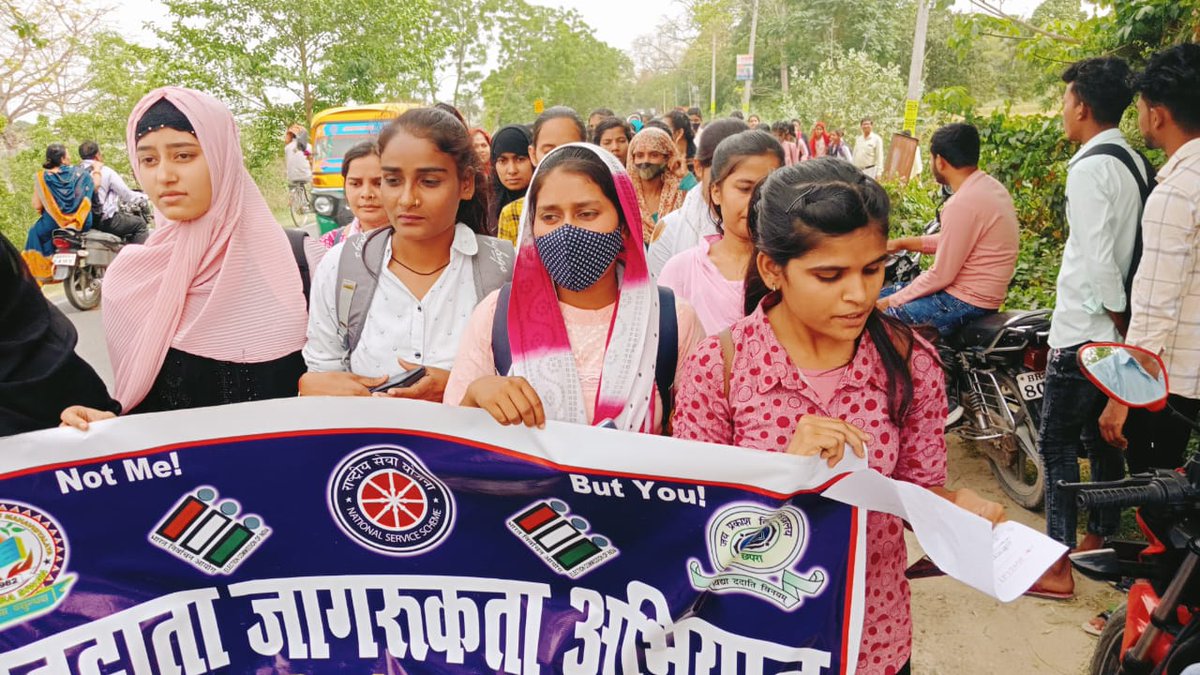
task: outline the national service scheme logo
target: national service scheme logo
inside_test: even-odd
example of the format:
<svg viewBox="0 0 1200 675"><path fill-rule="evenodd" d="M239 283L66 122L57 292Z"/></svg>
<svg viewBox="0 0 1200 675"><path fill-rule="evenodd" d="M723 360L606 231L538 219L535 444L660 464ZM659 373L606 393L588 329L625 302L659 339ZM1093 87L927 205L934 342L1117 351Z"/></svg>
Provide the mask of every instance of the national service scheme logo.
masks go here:
<svg viewBox="0 0 1200 675"><path fill-rule="evenodd" d="M744 593L761 597L790 612L801 605L804 597L818 596L826 580L825 572L819 568L810 570L807 576L800 576L792 567L804 551L806 539L806 522L802 513L792 505L770 510L755 504L735 504L716 513L708 524L708 550L715 570L711 576L704 572L700 560L688 560L689 580L695 589L703 591Z"/></svg>
<svg viewBox="0 0 1200 675"><path fill-rule="evenodd" d="M68 558L67 542L58 523L47 514L34 507L16 502L0 501L0 631L51 611L65 598L77 576L65 573Z"/></svg>
<svg viewBox="0 0 1200 675"><path fill-rule="evenodd" d="M329 487L329 505L335 521L352 540L371 550L388 555L401 556L418 555L439 545L453 527L455 504L450 490L409 451L395 446L372 446L358 451L344 459L331 476Z"/></svg>

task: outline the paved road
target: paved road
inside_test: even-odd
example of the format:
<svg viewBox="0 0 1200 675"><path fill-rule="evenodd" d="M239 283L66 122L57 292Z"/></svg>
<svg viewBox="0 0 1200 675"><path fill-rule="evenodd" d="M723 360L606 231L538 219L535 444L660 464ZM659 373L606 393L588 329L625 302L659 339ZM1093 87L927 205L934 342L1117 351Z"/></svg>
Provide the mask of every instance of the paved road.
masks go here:
<svg viewBox="0 0 1200 675"><path fill-rule="evenodd" d="M107 385L111 388L113 383L112 369L107 350L103 330L101 309L96 309L86 312L81 312L72 307L65 298L61 285L49 285L44 291L47 298L63 311L76 327L79 337L76 350L79 355L91 364Z"/></svg>

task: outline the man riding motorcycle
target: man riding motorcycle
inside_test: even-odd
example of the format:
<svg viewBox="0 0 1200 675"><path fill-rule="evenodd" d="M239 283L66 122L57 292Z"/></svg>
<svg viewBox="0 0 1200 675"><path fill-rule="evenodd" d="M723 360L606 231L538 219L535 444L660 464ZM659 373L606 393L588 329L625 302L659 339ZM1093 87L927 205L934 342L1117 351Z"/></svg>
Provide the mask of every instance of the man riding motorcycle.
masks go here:
<svg viewBox="0 0 1200 675"><path fill-rule="evenodd" d="M91 173L95 187L95 207L99 217L95 224L97 230L115 235L132 243L141 244L148 238L151 208L147 195L130 189L116 171L105 164L98 145L95 141L86 140L78 148L82 166Z"/></svg>
<svg viewBox="0 0 1200 675"><path fill-rule="evenodd" d="M938 182L951 188L955 194L947 201L941 215L942 231L934 235L898 239L888 242L889 253L904 250L938 254L934 265L908 285L899 284L884 290L878 303L879 308L912 325L931 325L945 338L973 320L997 311L1003 303L1014 272L1019 246L1019 226L1011 196L1003 185L978 167L980 144L978 131L971 125L958 123L944 126L934 134L931 143L931 169Z"/></svg>

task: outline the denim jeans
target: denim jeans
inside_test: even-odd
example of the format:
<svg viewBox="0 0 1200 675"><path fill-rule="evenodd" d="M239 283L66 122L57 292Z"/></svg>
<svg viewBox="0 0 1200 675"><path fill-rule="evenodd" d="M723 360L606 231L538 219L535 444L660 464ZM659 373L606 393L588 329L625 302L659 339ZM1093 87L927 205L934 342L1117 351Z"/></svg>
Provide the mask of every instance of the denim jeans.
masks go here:
<svg viewBox="0 0 1200 675"><path fill-rule="evenodd" d="M1084 451L1089 460L1092 481L1121 480L1125 474L1125 463L1121 451L1105 443L1099 433L1098 421L1108 398L1080 372L1077 360L1078 346L1051 350L1046 374L1039 441L1039 449L1045 468L1047 535L1071 548L1076 545L1077 507L1073 494L1063 494L1054 487L1059 481L1076 482L1080 480L1078 459ZM1119 523L1120 509L1093 509L1088 514L1087 532L1105 537L1115 535Z"/></svg>
<svg viewBox="0 0 1200 675"><path fill-rule="evenodd" d="M973 320L995 312L996 311L977 307L957 298L945 291L939 291L934 293L888 309L888 314L912 326L932 326L943 337L951 335ZM902 283L885 288L881 291L880 298L887 298L908 284Z"/></svg>

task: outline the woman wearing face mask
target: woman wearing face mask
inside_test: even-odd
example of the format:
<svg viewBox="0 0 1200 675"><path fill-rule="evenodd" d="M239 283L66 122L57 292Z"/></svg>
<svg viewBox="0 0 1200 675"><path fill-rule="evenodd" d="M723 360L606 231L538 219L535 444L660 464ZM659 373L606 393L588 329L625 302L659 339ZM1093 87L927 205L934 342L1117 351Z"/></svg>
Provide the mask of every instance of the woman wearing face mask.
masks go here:
<svg viewBox="0 0 1200 675"><path fill-rule="evenodd" d="M489 297L475 310L446 392L446 403L486 409L499 423L541 426L547 419L583 424L607 423L619 429L660 434L665 421L664 402L668 405L676 366L698 338L701 329L690 307L657 289L645 265L637 204L629 178L609 153L595 146L578 144L557 149L538 167L531 188L522 245L511 287Z"/></svg>
<svg viewBox="0 0 1200 675"><path fill-rule="evenodd" d="M561 145L586 141L586 130L583 122L573 109L563 106L555 106L545 110L534 122L528 153L535 167L552 149ZM514 200L501 210L496 231L498 237L516 245L519 240L519 229L523 214L524 196Z"/></svg>
<svg viewBox="0 0 1200 675"><path fill-rule="evenodd" d="M943 376L935 349L902 324L874 309L882 285L887 238L887 195L879 185L839 160L818 159L774 172L757 188L750 228L758 251L747 278L746 306L751 313L728 330L705 340L687 362L679 384L673 434L679 438L823 458L832 466L842 459L847 444L874 469L890 477L926 487L966 509L995 522L1003 518L1003 508L968 490L946 491L946 452L943 429L946 401ZM912 631L902 522L893 516L870 512L867 522L866 611L857 671L866 675L908 674Z"/></svg>
<svg viewBox="0 0 1200 675"><path fill-rule="evenodd" d="M454 117L437 108L410 109L385 128L379 139L383 205L391 226L349 240L331 250L314 277L311 312L304 355L309 370L299 382L302 395L366 396L390 379L423 366L426 375L410 386L388 389L390 396L440 401L467 321L478 300L509 280L513 253L508 243L478 234L483 228L485 205L477 188L484 176L467 131Z"/></svg>
<svg viewBox="0 0 1200 675"><path fill-rule="evenodd" d="M289 243L243 164L236 123L228 109L213 97L188 89L168 87L152 91L133 109L127 128L127 146L137 179L155 205L157 226L145 245L126 248L107 271L104 283L103 320L115 378L114 395L126 412L153 412L294 396L305 364L301 353L307 319L301 276ZM63 412L63 422L79 428L111 414L74 406Z"/></svg>
<svg viewBox="0 0 1200 675"><path fill-rule="evenodd" d="M614 117L610 117L600 121L596 126L593 134L592 143L610 151L618 160L622 166L626 166L628 155L628 146L633 137L633 132L628 123Z"/></svg>
<svg viewBox="0 0 1200 675"><path fill-rule="evenodd" d="M755 251L747 223L749 201L756 185L784 163L783 149L774 137L762 131L747 131L725 139L716 149L709 185L709 204L719 220L720 234L705 238L694 248L671 259L663 269L658 281L694 306L707 335L716 334L744 317L745 277Z"/></svg>
<svg viewBox="0 0 1200 675"><path fill-rule="evenodd" d="M678 173L682 163L676 152L676 147L667 133L655 128L646 128L637 134L630 143L627 169L635 189L642 217L643 237L648 244L653 242L653 236L659 219L676 210L682 205L685 194L679 190L680 180Z"/></svg>
<svg viewBox="0 0 1200 675"><path fill-rule="evenodd" d="M727 138L749 129L744 121L733 118L722 118L714 121L705 127L698 143L695 163L697 174L701 182L699 188L688 192L681 207L660 219L647 254L648 264L652 273L658 276L668 261L675 256L696 246L705 237L718 234L719 230L716 217L708 202L708 192L716 148Z"/></svg>
<svg viewBox="0 0 1200 675"><path fill-rule="evenodd" d="M489 231L498 232L500 215L508 205L524 197L533 173L533 164L529 153L532 142L532 135L525 125L511 125L503 128L495 135L491 149L491 161L493 165L493 178L492 197L489 214Z"/></svg>
<svg viewBox="0 0 1200 675"><path fill-rule="evenodd" d="M377 147L375 141L364 141L354 146L344 154L341 171L344 181L345 198L354 218L347 226L327 232L320 240L326 248L331 248L338 243L360 232L369 232L388 224L387 215L383 208L381 200L381 186L382 176Z"/></svg>

